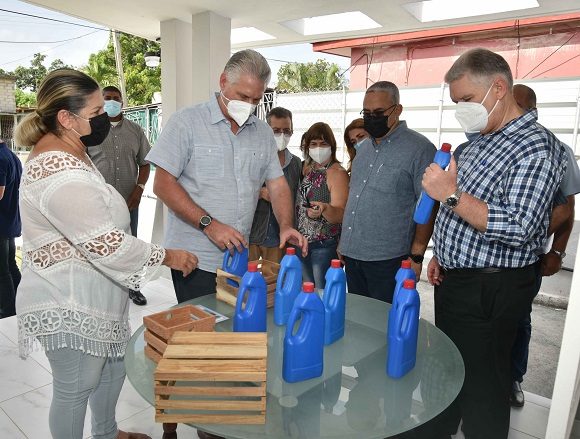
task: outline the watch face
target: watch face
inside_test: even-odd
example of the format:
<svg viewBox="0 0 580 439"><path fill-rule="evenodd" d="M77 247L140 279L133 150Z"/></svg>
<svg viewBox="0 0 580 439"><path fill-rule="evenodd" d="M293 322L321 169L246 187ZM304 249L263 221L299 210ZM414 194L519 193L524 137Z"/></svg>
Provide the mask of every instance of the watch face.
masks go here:
<svg viewBox="0 0 580 439"><path fill-rule="evenodd" d="M202 216L200 219L200 224L203 226L208 226L211 222L211 217L207 216Z"/></svg>
<svg viewBox="0 0 580 439"><path fill-rule="evenodd" d="M445 200L444 204L449 207L453 208L453 207L457 206L458 202L458 198L455 196L453 195L451 196Z"/></svg>

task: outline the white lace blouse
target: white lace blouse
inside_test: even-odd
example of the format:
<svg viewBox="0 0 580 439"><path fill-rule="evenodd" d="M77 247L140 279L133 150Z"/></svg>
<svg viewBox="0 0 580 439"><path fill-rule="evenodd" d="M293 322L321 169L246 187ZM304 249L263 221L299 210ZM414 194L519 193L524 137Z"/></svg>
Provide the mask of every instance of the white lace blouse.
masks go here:
<svg viewBox="0 0 580 439"><path fill-rule="evenodd" d="M136 239L128 233L130 219L125 200L113 187L107 184L96 168L65 152L52 151L40 154L26 163L20 189L20 208L23 225L23 256L22 279L18 289L17 306L20 356L28 356L38 340L46 351L66 346L83 351L95 356L123 356L131 332L128 320L128 288L138 290L150 279L165 257L165 250L159 246Z"/></svg>

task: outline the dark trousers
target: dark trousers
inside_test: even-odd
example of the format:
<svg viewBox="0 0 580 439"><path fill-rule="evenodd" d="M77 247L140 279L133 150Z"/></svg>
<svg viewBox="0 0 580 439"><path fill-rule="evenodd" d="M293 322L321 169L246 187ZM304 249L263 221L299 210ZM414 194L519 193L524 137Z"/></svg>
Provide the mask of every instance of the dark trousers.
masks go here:
<svg viewBox="0 0 580 439"><path fill-rule="evenodd" d="M460 419L463 419L463 430L467 439L504 439L508 437L510 417L509 395L511 387L511 352L519 322L528 310L535 291L535 273L532 265L517 269L505 269L495 273L485 273L472 269L448 270L441 285L435 288L435 318L437 327L447 334L459 349L465 364L465 381L457 399L436 419L426 424L423 430L430 433L425 437L446 438L457 431Z"/></svg>
<svg viewBox="0 0 580 439"><path fill-rule="evenodd" d="M198 269L192 271L188 276L184 277L182 272L177 270L172 269L171 272L172 279L178 303L180 303L209 294L216 294L216 274Z"/></svg>
<svg viewBox="0 0 580 439"><path fill-rule="evenodd" d="M363 261L345 256L345 269L348 288L348 292L380 300L391 304L396 283L395 276L398 270L401 266L401 262L406 258L406 254L396 258L380 261Z"/></svg>
<svg viewBox="0 0 580 439"><path fill-rule="evenodd" d="M335 239L329 239L322 241L316 241L309 244L307 257L303 257L299 248L296 253L302 264L302 272L303 282L311 282L315 283L315 288L320 289L325 289L325 275L331 264L331 260L339 258L336 251L338 243Z"/></svg>
<svg viewBox="0 0 580 439"><path fill-rule="evenodd" d="M531 337L532 328L531 324L532 302L530 302L529 308L525 315L520 321L518 325L515 342L512 348L512 381L517 381L521 383L525 374L526 374L529 354L529 345ZM540 261L533 265L536 273L536 282L534 298L538 293L540 289L542 280Z"/></svg>
<svg viewBox="0 0 580 439"><path fill-rule="evenodd" d="M130 215L130 222L131 234L135 237L137 237L138 225L139 208L138 207L134 209L129 211Z"/></svg>
<svg viewBox="0 0 580 439"><path fill-rule="evenodd" d="M21 275L16 262L16 252L15 239L0 237L0 318L10 317L16 314L15 307L16 292L21 279Z"/></svg>

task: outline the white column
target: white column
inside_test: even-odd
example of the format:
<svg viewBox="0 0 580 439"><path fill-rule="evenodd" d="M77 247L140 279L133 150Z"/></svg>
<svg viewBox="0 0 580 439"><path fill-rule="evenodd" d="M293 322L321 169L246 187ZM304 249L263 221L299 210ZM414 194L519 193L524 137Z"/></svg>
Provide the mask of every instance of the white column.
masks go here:
<svg viewBox="0 0 580 439"><path fill-rule="evenodd" d="M231 47L230 41L231 27L231 20L211 12L205 12L192 16L192 50L194 62L193 64L192 79L194 85L193 92L193 103L206 102L212 94L219 89L219 77L230 55Z"/></svg>
<svg viewBox="0 0 580 439"><path fill-rule="evenodd" d="M192 104L193 89L192 72L193 57L192 46L192 28L190 24L176 19L161 22L161 70L163 123L165 123L173 112Z"/></svg>

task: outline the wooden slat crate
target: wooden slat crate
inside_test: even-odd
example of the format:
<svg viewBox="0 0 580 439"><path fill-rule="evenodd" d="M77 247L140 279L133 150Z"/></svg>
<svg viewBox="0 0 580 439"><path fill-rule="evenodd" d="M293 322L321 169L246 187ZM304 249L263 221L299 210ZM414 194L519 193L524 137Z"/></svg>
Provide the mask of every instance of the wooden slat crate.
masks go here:
<svg viewBox="0 0 580 439"><path fill-rule="evenodd" d="M241 424L264 424L266 409L267 353L267 333L217 332L206 333L186 332L176 332L171 338L162 358L159 362L154 374L155 413L155 421L160 423Z"/></svg>
<svg viewBox="0 0 580 439"><path fill-rule="evenodd" d="M210 332L214 330L215 322L215 316L208 313L192 305L187 305L180 307L171 309L144 317L143 322L146 329L144 333L144 337L146 344L144 352L146 356L156 363L161 359L166 348L169 340L176 331L187 331Z"/></svg>
<svg viewBox="0 0 580 439"><path fill-rule="evenodd" d="M216 285L216 298L235 307L237 299L238 288L231 285L226 281L229 279L233 280L239 285L241 282L241 278L237 276L218 269L217 272ZM252 261L258 263L258 269L262 274L266 282L267 288L267 307L270 308L274 306L274 296L278 274L281 266L277 263L265 260Z"/></svg>

